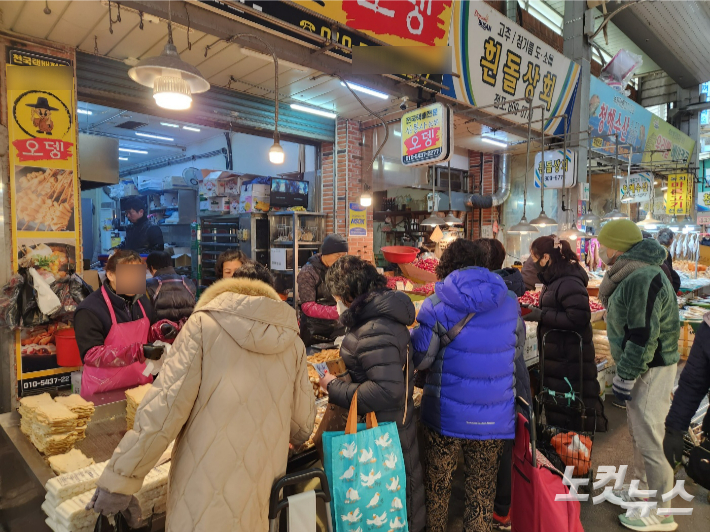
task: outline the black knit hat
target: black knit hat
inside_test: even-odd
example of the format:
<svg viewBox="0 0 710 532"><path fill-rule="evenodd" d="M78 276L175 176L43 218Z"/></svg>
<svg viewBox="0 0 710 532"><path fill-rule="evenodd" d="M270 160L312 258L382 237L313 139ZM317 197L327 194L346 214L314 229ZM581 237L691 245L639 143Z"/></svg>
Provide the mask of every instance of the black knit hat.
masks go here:
<svg viewBox="0 0 710 532"><path fill-rule="evenodd" d="M346 239L342 236L338 234L330 234L325 238L321 247L321 255L328 255L336 253L348 253L348 243Z"/></svg>

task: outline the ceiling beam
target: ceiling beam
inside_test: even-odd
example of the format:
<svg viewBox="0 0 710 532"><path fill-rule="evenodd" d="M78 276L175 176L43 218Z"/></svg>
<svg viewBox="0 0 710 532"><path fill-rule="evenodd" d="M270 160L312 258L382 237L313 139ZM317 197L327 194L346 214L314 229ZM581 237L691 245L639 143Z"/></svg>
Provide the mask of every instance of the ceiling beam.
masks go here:
<svg viewBox="0 0 710 532"><path fill-rule="evenodd" d="M270 50L257 40L246 37L233 38L235 34L250 33L265 41L276 50L278 58L332 75L337 75L351 82L368 86L373 89L390 94L394 97L406 96L413 101L421 101L419 89L384 76L368 76L353 74L351 62L327 52L321 53L312 53L318 46L295 41L291 38L262 29L211 11L191 2L159 2L143 0L129 0L121 3L122 7L139 11L167 20L169 16L168 10L171 3L172 18L173 22L214 36L270 55ZM189 21L183 4L189 3ZM423 90L425 99L430 91Z"/></svg>

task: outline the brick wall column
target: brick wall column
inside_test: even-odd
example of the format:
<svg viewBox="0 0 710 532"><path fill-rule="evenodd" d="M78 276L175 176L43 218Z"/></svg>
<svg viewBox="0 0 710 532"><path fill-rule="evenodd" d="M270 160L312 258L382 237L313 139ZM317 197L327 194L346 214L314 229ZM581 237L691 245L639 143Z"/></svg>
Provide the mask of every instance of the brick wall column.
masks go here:
<svg viewBox="0 0 710 532"><path fill-rule="evenodd" d="M362 165L369 163L369 149L363 145L359 122L354 120L338 119L337 126L337 152L335 156L337 191L337 198L333 185L333 143L322 143L323 212L327 213L326 229L327 233L335 232L347 237L348 229L348 203L358 202L363 189ZM367 215L367 237L348 237L350 253L370 261L374 261L373 246L373 210L369 207ZM371 186L371 171L364 179ZM335 218L332 216L335 205Z"/></svg>
<svg viewBox="0 0 710 532"><path fill-rule="evenodd" d="M495 155L477 151L469 150L469 189L476 193L484 195L495 193ZM498 207L484 209L474 209L468 225L466 233L469 239L476 239L481 237L479 229L479 225L491 225L498 216Z"/></svg>

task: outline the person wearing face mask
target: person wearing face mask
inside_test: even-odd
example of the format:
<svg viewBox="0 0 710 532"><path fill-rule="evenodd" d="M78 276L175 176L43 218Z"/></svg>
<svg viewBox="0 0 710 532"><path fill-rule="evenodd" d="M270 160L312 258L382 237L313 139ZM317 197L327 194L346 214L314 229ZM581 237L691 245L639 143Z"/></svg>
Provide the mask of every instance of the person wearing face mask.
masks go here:
<svg viewBox="0 0 710 532"><path fill-rule="evenodd" d="M301 337L306 347L320 343L332 343L344 334L344 328L338 323L339 315L338 308L325 279L329 268L341 257L348 253L348 241L339 234L330 234L324 240L319 253L311 257L300 271L297 278L300 313L300 325Z"/></svg>
<svg viewBox="0 0 710 532"><path fill-rule="evenodd" d="M587 291L588 277L576 254L571 248L569 242L553 235L540 237L533 242L530 249L539 280L544 285L540 297L540 307L530 307L531 312L522 318L527 321L538 321L539 325L537 330L539 349L543 349L542 341L545 336L544 365L544 387L559 394L582 390L584 403L587 410L587 417L584 427L578 410L552 404L545 407L549 424L575 431L606 431L607 420L604 414L604 406L599 397L600 388L597 378L589 296ZM580 384L580 348L578 334L582 337L582 381Z"/></svg>
<svg viewBox="0 0 710 532"><path fill-rule="evenodd" d="M607 330L611 353L616 363L616 375L613 381L613 393L617 398L626 402L627 421L634 445L634 479L640 479L639 490L656 490L656 496L648 500L657 502L658 508L671 507L671 501L662 502L661 495L673 489L673 470L666 460L663 451L664 423L669 410L679 356L677 348L680 326L676 295L661 267L667 256L667 251L654 239L643 239L640 230L631 220L613 220L604 225L599 233L600 256L608 268L599 289L599 299L607 310ZM642 519L637 508L629 518L624 513L619 516L621 524L634 530L674 530L677 526L673 517L659 516L653 509L650 516ZM614 495L628 500L628 490L624 489Z"/></svg>
<svg viewBox="0 0 710 532"><path fill-rule="evenodd" d="M117 294L118 265L143 265L142 260L137 252L130 250L116 250L106 263L106 279L100 289L95 291L80 303L75 313L74 322L76 339L84 366L82 378L81 395L85 398L97 393L149 383L153 380L150 374L144 376L146 354L151 358L157 358L155 351L163 348L147 345L150 327L156 320L153 306L146 294Z"/></svg>

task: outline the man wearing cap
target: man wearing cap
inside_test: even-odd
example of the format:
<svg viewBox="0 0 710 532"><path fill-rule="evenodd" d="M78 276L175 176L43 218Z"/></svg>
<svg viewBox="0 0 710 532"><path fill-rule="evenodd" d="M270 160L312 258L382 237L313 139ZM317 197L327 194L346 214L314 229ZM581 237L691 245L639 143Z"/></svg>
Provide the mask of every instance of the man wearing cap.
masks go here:
<svg viewBox="0 0 710 532"><path fill-rule="evenodd" d="M339 323L339 312L335 300L331 294L325 281L327 270L338 259L348 253L348 242L343 236L336 234L330 234L324 240L319 254L312 256L298 274L298 297L300 305L300 324L301 338L306 346L321 343L332 343L340 336L344 335L344 329Z"/></svg>
<svg viewBox="0 0 710 532"><path fill-rule="evenodd" d="M599 291L599 299L607 310L607 331L611 352L618 368L613 381L613 393L620 400L626 401L627 420L634 447L634 470L632 479L640 480L638 490L655 490L655 494L640 496L656 502L659 509L671 507L671 501L663 502L661 496L673 490L673 472L663 453L664 422L670 407L670 396L673 388L679 356L677 349L680 327L676 296L670 282L661 268L667 256L666 250L654 239L643 239L641 231L631 220L611 220L599 231L600 257L608 267ZM624 513L619 516L622 525L634 530L649 531L669 531L678 528L673 517L660 515L654 509L648 517L641 517L641 508L635 508L629 518ZM615 496L627 501L632 500L627 489L613 492Z"/></svg>

